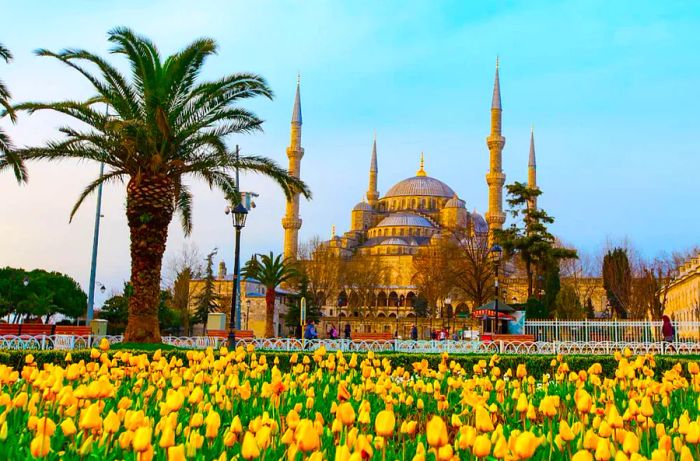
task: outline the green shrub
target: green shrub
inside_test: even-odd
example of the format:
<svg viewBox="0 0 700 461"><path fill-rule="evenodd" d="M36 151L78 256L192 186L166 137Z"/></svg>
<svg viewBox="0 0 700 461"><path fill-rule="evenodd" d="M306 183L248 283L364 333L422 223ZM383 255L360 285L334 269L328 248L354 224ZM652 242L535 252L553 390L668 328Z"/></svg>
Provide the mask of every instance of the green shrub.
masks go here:
<svg viewBox="0 0 700 461"><path fill-rule="evenodd" d="M11 366L16 369L21 369L25 364L25 357L31 352L37 365L52 364L66 366L66 356L69 351L23 351L9 350L0 352L0 364ZM547 373L552 374L551 360L556 357L549 355L500 355L499 367L504 374L510 368L514 374L518 365L525 362L529 374L537 378ZM612 376L617 366L617 361L611 355L570 355L563 357L571 371L587 370L595 363L600 363L604 376ZM375 359L388 358L394 368L402 367L411 372L413 363L425 359L432 368L436 368L442 359L440 354L399 353L385 352L375 354ZM135 354L146 354L150 356L159 348L162 356L168 360L174 357L187 363L187 349L146 346L132 345L133 349L120 349ZM659 355L654 357L656 362L655 374L659 375L672 368L678 362L687 370L687 363L699 361L697 356L666 356ZM279 352L255 351L258 358L264 356L271 367L277 357L278 367L282 372L288 372L291 367L290 362L293 352ZM480 354L455 354L448 356L448 360L458 363L471 374L474 365L483 360L489 361L492 355ZM72 362L91 361L90 350L70 351ZM304 355L311 355L310 351L298 354L300 362ZM366 357L367 353L358 353L358 358L362 359ZM118 348L109 350L110 356L117 352ZM352 353L343 353L348 358Z"/></svg>

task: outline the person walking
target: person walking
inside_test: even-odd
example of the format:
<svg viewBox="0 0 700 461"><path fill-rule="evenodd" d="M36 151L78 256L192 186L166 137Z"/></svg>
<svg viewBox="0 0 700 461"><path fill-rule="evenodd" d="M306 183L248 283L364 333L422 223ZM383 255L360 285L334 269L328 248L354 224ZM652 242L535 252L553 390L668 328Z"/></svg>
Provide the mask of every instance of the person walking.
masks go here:
<svg viewBox="0 0 700 461"><path fill-rule="evenodd" d="M349 323L346 323L345 327L344 328L344 333L345 339L351 339L351 328Z"/></svg>
<svg viewBox="0 0 700 461"><path fill-rule="evenodd" d="M329 333L329 338L332 339L338 339L338 332L335 326L332 323Z"/></svg>
<svg viewBox="0 0 700 461"><path fill-rule="evenodd" d="M675 338L675 329L672 324L670 318L666 315L662 315L662 334L665 342L674 342Z"/></svg>
<svg viewBox="0 0 700 461"><path fill-rule="evenodd" d="M418 340L418 330L416 325L414 323L411 328L411 333L410 331L411 339L411 340L416 341Z"/></svg>

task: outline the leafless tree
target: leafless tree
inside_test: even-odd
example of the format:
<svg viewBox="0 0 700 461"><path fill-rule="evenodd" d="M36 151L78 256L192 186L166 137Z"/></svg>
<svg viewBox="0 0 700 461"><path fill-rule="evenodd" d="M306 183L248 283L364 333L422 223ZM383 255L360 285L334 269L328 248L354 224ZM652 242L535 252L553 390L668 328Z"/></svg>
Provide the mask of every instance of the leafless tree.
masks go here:
<svg viewBox="0 0 700 461"><path fill-rule="evenodd" d="M466 229L457 229L449 233L449 237L441 250L447 252L449 274L447 276L453 284L455 289L469 300L474 308L486 303L493 295L494 282L493 277L493 263L490 258L487 233L472 233Z"/></svg>
<svg viewBox="0 0 700 461"><path fill-rule="evenodd" d="M443 237L440 242L427 248L421 250L413 259L414 273L412 280L421 295L428 303L428 312L433 317L437 308L438 301L447 297L454 286L454 281L451 276L449 251L450 245L449 240Z"/></svg>
<svg viewBox="0 0 700 461"><path fill-rule="evenodd" d="M376 290L385 284L386 275L386 271L380 262L378 258L360 254L355 254L352 259L343 262L341 274L341 283L346 292L354 295L349 298L349 307L359 312L365 313L371 312L375 302L374 302Z"/></svg>
<svg viewBox="0 0 700 461"><path fill-rule="evenodd" d="M329 296L334 296L339 290L342 261L340 257L326 244L317 236L300 246L298 265L301 273L307 278L309 291L313 293L315 306L321 307L327 304Z"/></svg>

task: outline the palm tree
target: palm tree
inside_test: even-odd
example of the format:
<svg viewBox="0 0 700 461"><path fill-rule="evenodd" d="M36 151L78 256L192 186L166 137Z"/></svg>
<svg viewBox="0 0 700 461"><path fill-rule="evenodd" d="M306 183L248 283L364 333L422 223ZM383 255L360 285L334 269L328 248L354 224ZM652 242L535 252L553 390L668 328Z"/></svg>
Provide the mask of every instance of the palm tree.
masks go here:
<svg viewBox="0 0 700 461"><path fill-rule="evenodd" d="M231 174L233 168L263 174L278 183L288 198L298 192L309 198L310 193L305 184L264 156L236 156L227 149L224 141L229 134L260 132L262 120L236 103L257 96L272 98L272 93L263 77L248 73L231 74L214 81L197 82L206 58L216 52L217 44L209 38L198 39L177 53L163 59L154 43L126 28L116 28L108 33L108 40L114 45L111 52L126 57L132 74L127 78L103 58L84 50L68 49L57 53L40 49L36 54L56 58L77 71L91 83L97 94L84 102L25 103L16 107L25 111L52 110L67 115L85 125L59 129L66 139L48 142L44 146L22 149L23 158L54 160L73 159L103 162L107 168L105 174L88 185L80 196L71 213L71 219L80 205L101 183L126 182L126 214L130 231L131 279L133 294L129 299L129 314L125 342L160 342L158 311L162 260L167 238L168 226L177 210L186 234L191 231L191 192L184 180L186 176L204 179L210 187L220 189L229 200L240 201L237 185ZM84 62L100 70L94 73L83 67Z"/></svg>
<svg viewBox="0 0 700 461"><path fill-rule="evenodd" d="M265 299L266 301L266 326L265 337L275 337L274 326L275 300L278 286L300 275L292 263L287 260L282 260L282 255L274 256L271 251L268 255L260 255L260 261L257 255L252 257L245 265L241 273L246 279L254 279L261 283L266 289Z"/></svg>
<svg viewBox="0 0 700 461"><path fill-rule="evenodd" d="M16 178L19 183L26 181L26 171L20 157L16 153L11 141L6 133L0 128L0 171L8 167L13 169ZM0 107L4 109L5 114L9 116L12 122L16 122L16 114L9 101L11 96L7 88L1 80L0 82ZM12 58L11 52L0 43L0 59L9 62Z"/></svg>

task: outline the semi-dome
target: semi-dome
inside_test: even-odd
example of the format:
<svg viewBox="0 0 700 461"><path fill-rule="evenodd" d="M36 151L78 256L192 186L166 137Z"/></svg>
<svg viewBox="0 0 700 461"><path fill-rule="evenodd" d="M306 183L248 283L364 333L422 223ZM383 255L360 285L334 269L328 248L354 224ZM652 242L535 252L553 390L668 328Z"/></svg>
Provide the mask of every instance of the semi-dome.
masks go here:
<svg viewBox="0 0 700 461"><path fill-rule="evenodd" d="M429 220L421 216L409 213L395 213L388 216L378 223L377 227L396 226L423 227L434 227Z"/></svg>
<svg viewBox="0 0 700 461"><path fill-rule="evenodd" d="M450 198L454 196L455 192L448 186L439 180L426 176L414 176L401 181L389 189L384 198L402 196L433 196Z"/></svg>
<svg viewBox="0 0 700 461"><path fill-rule="evenodd" d="M462 200L458 198L456 194L454 194L452 198L446 202L444 207L447 208L464 208L466 203Z"/></svg>
<svg viewBox="0 0 700 461"><path fill-rule="evenodd" d="M353 211L369 211L369 212L373 211L372 207L367 202L363 201L357 204L353 209Z"/></svg>

